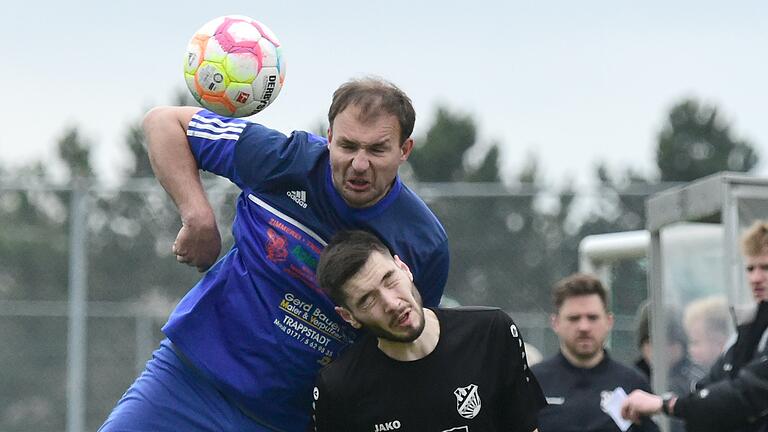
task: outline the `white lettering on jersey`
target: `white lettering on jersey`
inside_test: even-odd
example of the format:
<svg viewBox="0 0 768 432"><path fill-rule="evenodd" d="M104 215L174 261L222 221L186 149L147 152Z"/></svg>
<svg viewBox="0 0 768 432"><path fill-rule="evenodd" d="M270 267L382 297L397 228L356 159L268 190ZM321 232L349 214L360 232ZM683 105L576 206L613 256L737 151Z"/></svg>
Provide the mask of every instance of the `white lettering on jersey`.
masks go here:
<svg viewBox="0 0 768 432"><path fill-rule="evenodd" d="M472 419L480 412L481 406L481 400L478 391L478 386L474 384L471 384L465 387L459 387L454 392L457 402L457 410L460 415L465 418Z"/></svg>
<svg viewBox="0 0 768 432"><path fill-rule="evenodd" d="M518 336L519 338L519 332L517 327L513 324L510 327L510 331L513 337L517 338Z"/></svg>
<svg viewBox="0 0 768 432"><path fill-rule="evenodd" d="M546 400L549 405L560 405L564 404L566 398L562 397L546 397Z"/></svg>
<svg viewBox="0 0 768 432"><path fill-rule="evenodd" d="M442 431L443 432L469 432L469 430L468 426L460 426L462 427L457 427Z"/></svg>
<svg viewBox="0 0 768 432"><path fill-rule="evenodd" d="M252 194L248 194L248 198L253 202L284 221L289 223L298 228L311 237L320 243L323 247L327 246L327 242L320 237L320 236L298 221L283 213Z"/></svg>
<svg viewBox="0 0 768 432"><path fill-rule="evenodd" d="M383 423L375 424L374 432L380 432L391 431L400 429L401 425L401 424L399 420L396 420L392 421Z"/></svg>

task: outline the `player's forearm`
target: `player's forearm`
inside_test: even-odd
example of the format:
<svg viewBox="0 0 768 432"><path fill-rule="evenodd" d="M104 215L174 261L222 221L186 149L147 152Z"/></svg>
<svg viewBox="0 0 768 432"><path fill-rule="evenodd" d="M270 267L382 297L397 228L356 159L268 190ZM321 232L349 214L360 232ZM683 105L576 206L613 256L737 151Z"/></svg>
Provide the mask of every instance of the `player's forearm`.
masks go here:
<svg viewBox="0 0 768 432"><path fill-rule="evenodd" d="M153 109L145 116L143 124L151 166L158 180L171 197L179 210L182 219L186 222L196 222L211 223L213 216L213 212L203 189L197 164L189 147L186 136L186 128L191 116L200 109L188 107L159 107Z"/></svg>

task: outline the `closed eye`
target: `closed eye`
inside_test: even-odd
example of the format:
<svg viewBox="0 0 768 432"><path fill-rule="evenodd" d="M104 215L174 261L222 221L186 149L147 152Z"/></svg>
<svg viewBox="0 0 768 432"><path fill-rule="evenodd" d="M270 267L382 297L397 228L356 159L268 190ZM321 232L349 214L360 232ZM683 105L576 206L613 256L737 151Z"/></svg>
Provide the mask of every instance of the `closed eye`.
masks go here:
<svg viewBox="0 0 768 432"><path fill-rule="evenodd" d="M363 298L359 304L359 307L364 310L366 310L370 308L375 304L376 300L375 296L371 295L368 295Z"/></svg>

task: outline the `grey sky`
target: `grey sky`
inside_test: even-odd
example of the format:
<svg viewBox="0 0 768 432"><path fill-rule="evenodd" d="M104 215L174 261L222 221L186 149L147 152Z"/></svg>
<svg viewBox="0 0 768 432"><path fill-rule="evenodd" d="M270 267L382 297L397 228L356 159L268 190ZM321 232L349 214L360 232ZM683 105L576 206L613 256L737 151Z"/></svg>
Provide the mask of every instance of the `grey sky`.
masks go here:
<svg viewBox="0 0 768 432"><path fill-rule="evenodd" d="M570 176L586 183L597 160L604 160L613 168L631 167L652 175L655 137L670 106L684 96L694 96L718 104L738 136L750 140L768 161L768 124L765 120L768 32L768 7L765 2L643 1L532 2L479 0L463 2L399 0L384 2L344 1L175 1L57 2L45 0L38 2L14 2L4 7L0 34L4 50L0 78L4 84L0 144L4 161L16 164L52 154L55 141L67 125L77 125L96 144L95 155L100 172L108 177L124 160L122 142L127 123L139 119L147 107L170 102L174 89L183 88L182 59L188 38L206 21L224 14L246 14L267 24L282 40L287 61L286 85L275 103L252 119L283 131L314 128L324 117L332 90L349 77L372 73L394 81L412 96L418 112L416 137L429 125L438 102L476 117L483 142L497 141L502 144L503 167L507 176L517 171L529 153L537 154L548 184L560 185ZM764 161L758 173L768 174Z"/></svg>

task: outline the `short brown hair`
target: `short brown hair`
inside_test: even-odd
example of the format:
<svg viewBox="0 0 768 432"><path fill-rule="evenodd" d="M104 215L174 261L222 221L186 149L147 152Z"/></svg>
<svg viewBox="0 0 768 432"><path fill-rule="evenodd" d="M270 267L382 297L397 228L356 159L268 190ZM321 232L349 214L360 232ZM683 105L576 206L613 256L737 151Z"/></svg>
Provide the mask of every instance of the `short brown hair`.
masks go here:
<svg viewBox="0 0 768 432"><path fill-rule="evenodd" d="M333 237L321 254L317 268L316 275L318 283L337 305L346 306L346 296L343 290L343 286L362 269L373 251L377 251L385 255L391 256L391 252L378 237L370 233L359 230L341 230Z"/></svg>
<svg viewBox="0 0 768 432"><path fill-rule="evenodd" d="M392 83L380 78L372 77L365 78L350 80L342 85L334 92L332 101L328 114L329 126L332 130L336 116L349 106L354 105L360 109L359 117L361 121L369 121L375 119L383 113L390 114L397 118L400 128L400 145L412 134L415 122L415 112L410 98L400 89Z"/></svg>
<svg viewBox="0 0 768 432"><path fill-rule="evenodd" d="M752 257L768 252L768 221L764 220L757 220L749 227L742 237L742 251L744 255Z"/></svg>
<svg viewBox="0 0 768 432"><path fill-rule="evenodd" d="M607 312L608 309L607 302L607 294L600 280L594 276L582 273L576 273L558 281L554 286L552 293L552 297L555 308L555 312L558 312L563 304L567 299L572 297L592 295L595 294L599 296Z"/></svg>

